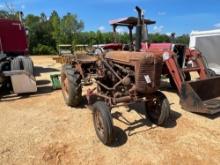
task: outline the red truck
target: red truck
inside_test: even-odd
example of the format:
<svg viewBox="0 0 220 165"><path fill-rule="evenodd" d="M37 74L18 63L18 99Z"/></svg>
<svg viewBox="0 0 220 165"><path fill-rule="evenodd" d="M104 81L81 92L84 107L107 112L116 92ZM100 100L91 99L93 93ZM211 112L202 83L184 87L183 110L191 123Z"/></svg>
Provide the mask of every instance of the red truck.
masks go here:
<svg viewBox="0 0 220 165"><path fill-rule="evenodd" d="M28 43L27 30L20 20L18 20L0 19L0 86L1 88L6 87L6 88L11 87L13 88L14 93L24 93L35 92L36 90L36 83L35 79L33 75L33 63L30 57L28 55L27 57L28 51Z"/></svg>

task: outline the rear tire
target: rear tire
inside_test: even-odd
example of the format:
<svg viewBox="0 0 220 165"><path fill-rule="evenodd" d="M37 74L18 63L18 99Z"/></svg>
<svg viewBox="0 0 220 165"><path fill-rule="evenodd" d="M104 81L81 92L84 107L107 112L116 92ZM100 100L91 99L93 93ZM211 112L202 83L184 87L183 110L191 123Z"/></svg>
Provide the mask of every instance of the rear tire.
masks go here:
<svg viewBox="0 0 220 165"><path fill-rule="evenodd" d="M168 120L170 112L170 105L165 95L161 92L157 91L154 95L154 99L152 101L146 102L146 109L147 117L154 123L158 125L162 125Z"/></svg>
<svg viewBox="0 0 220 165"><path fill-rule="evenodd" d="M93 106L93 121L96 133L101 142L106 145L110 145L112 144L113 134L113 123L111 114L109 106L104 102L102 101L97 101Z"/></svg>
<svg viewBox="0 0 220 165"><path fill-rule="evenodd" d="M211 69L207 69L207 70L209 77L214 77L218 75L215 73L216 72Z"/></svg>
<svg viewBox="0 0 220 165"><path fill-rule="evenodd" d="M79 105L82 99L82 92L81 79L82 79L80 74L70 65L65 65L62 67L61 76L61 83L62 91L65 102L68 106L75 107Z"/></svg>

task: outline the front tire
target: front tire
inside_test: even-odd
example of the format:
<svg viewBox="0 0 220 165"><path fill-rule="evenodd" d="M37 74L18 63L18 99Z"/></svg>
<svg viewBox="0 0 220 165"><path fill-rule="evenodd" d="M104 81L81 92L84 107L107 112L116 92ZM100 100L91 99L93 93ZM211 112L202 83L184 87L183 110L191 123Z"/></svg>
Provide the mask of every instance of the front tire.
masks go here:
<svg viewBox="0 0 220 165"><path fill-rule="evenodd" d="M161 92L158 91L154 94L153 98L154 97L152 101L146 102L146 110L147 116L150 120L152 122L158 125L162 125L168 120L170 112L170 105L165 95Z"/></svg>
<svg viewBox="0 0 220 165"><path fill-rule="evenodd" d="M34 75L34 69L33 62L30 57L19 56L15 58L11 61L11 70L24 70L29 73L29 74Z"/></svg>
<svg viewBox="0 0 220 165"><path fill-rule="evenodd" d="M65 65L62 67L61 76L61 82L62 92L65 102L68 106L75 107L79 105L82 99L82 92L81 79L82 79L80 74L70 65Z"/></svg>
<svg viewBox="0 0 220 165"><path fill-rule="evenodd" d="M111 115L109 106L104 102L102 101L97 101L93 106L93 121L96 133L101 142L106 145L111 145L113 137L113 124L112 117Z"/></svg>
<svg viewBox="0 0 220 165"><path fill-rule="evenodd" d="M29 57L23 57L22 60L24 70L32 75L34 75L34 67L32 59Z"/></svg>

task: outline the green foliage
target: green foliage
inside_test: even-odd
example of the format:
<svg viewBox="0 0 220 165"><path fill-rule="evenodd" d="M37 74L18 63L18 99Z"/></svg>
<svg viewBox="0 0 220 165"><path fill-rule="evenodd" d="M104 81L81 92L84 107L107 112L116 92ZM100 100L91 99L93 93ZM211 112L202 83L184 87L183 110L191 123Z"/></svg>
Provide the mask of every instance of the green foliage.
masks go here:
<svg viewBox="0 0 220 165"><path fill-rule="evenodd" d="M9 12L5 10L0 10L0 18L10 19L15 20L19 19L19 12Z"/></svg>
<svg viewBox="0 0 220 165"><path fill-rule="evenodd" d="M41 55L46 54L47 55L54 54L57 52L50 46L39 44L37 46L33 47L32 54L37 55L43 54Z"/></svg>
<svg viewBox="0 0 220 165"><path fill-rule="evenodd" d="M155 34L149 34L149 41L152 43L160 43L167 42L171 42L171 41L170 37L164 34L161 34L157 33Z"/></svg>
<svg viewBox="0 0 220 165"><path fill-rule="evenodd" d="M57 52L57 45L62 44L72 43L74 34L79 32L83 29L84 25L82 21L78 20L77 16L70 13L68 13L62 18L60 18L57 12L53 11L50 16L48 20L47 16L43 13L41 13L40 16L31 15L31 14L27 15L24 21L29 30L29 49L31 54L41 53L40 54L46 53L51 54ZM39 51L42 50L42 52Z"/></svg>
<svg viewBox="0 0 220 165"><path fill-rule="evenodd" d="M175 42L184 44L189 45L190 38L188 34L183 34L185 35L180 36L175 39Z"/></svg>

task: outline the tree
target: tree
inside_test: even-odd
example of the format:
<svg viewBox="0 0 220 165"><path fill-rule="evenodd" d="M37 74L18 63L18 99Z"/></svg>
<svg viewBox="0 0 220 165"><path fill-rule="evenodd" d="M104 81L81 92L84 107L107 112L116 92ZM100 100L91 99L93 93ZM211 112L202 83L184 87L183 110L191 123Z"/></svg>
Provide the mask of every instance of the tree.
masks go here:
<svg viewBox="0 0 220 165"><path fill-rule="evenodd" d="M25 25L28 27L29 31L29 41L30 39L29 49L32 54L36 54L36 52L41 52L37 49L43 50L47 49L47 47L49 47L48 52L51 50L54 50L50 52L53 53L55 52L56 44L55 40L53 39L52 34L53 29L50 23L46 18L47 18L45 14L42 13L40 17L39 16L29 15L25 18ZM45 50L44 52L46 52ZM43 46L43 49L42 48Z"/></svg>
<svg viewBox="0 0 220 165"><path fill-rule="evenodd" d="M74 33L77 33L81 31L84 27L84 23L80 20L78 20L77 15L74 15L70 13L66 13L68 14L64 16L61 21L60 30L61 42L66 43L71 43L73 38Z"/></svg>
<svg viewBox="0 0 220 165"><path fill-rule="evenodd" d="M158 43L167 42L171 42L171 41L170 37L164 34L154 33L156 34L149 34L149 41L153 43Z"/></svg>
<svg viewBox="0 0 220 165"><path fill-rule="evenodd" d="M31 14L26 16L25 20L25 24L28 28L30 33L30 44L29 48L31 53L35 54L40 52L45 53L50 53L48 54L54 53L57 49L57 45L63 43L72 43L73 41L74 40L80 43L83 39L83 37L87 37L86 35L82 36L79 34L83 28L84 26L83 22L80 20L78 20L77 16L73 14L69 13L62 18L60 18L57 12L53 11L50 16L48 20L48 17L43 13L41 13L40 16L31 15Z"/></svg>
<svg viewBox="0 0 220 165"><path fill-rule="evenodd" d="M45 13L41 13L40 16L40 21L43 22L47 22L47 17Z"/></svg>
<svg viewBox="0 0 220 165"><path fill-rule="evenodd" d="M56 44L59 44L60 38L60 18L57 12L55 11L54 10L51 14L51 15L49 19L51 25L53 29L51 33L53 38L56 42Z"/></svg>
<svg viewBox="0 0 220 165"><path fill-rule="evenodd" d="M17 12L13 12L15 13L4 10L0 10L0 18L9 19L15 20L19 20L19 14L21 13Z"/></svg>
<svg viewBox="0 0 220 165"><path fill-rule="evenodd" d="M184 35L180 36L175 39L177 43L181 43L184 44L189 45L190 38L188 34L182 34Z"/></svg>

